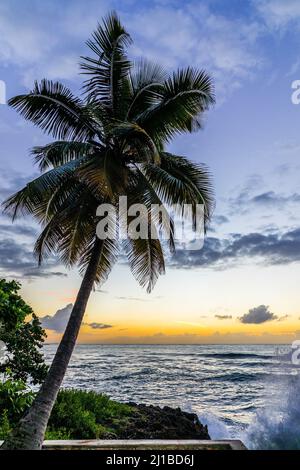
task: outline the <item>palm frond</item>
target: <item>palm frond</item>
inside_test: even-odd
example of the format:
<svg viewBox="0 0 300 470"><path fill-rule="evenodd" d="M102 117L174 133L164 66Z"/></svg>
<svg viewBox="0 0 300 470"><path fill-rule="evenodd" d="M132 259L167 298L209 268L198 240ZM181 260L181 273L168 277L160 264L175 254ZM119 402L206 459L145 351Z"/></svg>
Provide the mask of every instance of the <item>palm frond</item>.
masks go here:
<svg viewBox="0 0 300 470"><path fill-rule="evenodd" d="M175 134L185 132L191 132L197 129L201 126L201 116L214 102L214 93L213 84L210 76L204 71L197 71L191 68L180 70L167 79L164 84L163 97L157 105L150 107L137 118L137 123L149 133L155 141L168 142Z"/></svg>
<svg viewBox="0 0 300 470"><path fill-rule="evenodd" d="M45 199L50 198L53 193L55 193L62 183L68 180L74 176L74 171L86 161L86 157L81 157L76 160L70 161L43 174L30 182L22 189L8 198L7 200L3 202L3 209L5 213L11 216L13 220L20 214L29 214L35 216L39 216L41 205L45 203Z"/></svg>
<svg viewBox="0 0 300 470"><path fill-rule="evenodd" d="M147 292L150 293L155 285L159 275L165 274L165 269L164 256L161 244L157 236L157 239L153 238L145 239L134 239L128 238L124 243L124 247L129 263L133 275L142 287L146 287Z"/></svg>
<svg viewBox="0 0 300 470"><path fill-rule="evenodd" d="M58 141L42 146L37 146L32 148L31 153L34 157L34 162L37 163L40 170L44 171L52 167L56 167L85 156L92 155L95 151L95 145L88 142L68 141Z"/></svg>
<svg viewBox="0 0 300 470"><path fill-rule="evenodd" d="M83 165L79 167L76 173L76 177L85 184L88 189L93 193L95 197L102 197L107 198L114 203L117 197L122 194L126 193L126 184L128 170L127 167L121 164L119 159L108 148L105 152L96 154Z"/></svg>
<svg viewBox="0 0 300 470"><path fill-rule="evenodd" d="M119 244L117 240L108 238L104 240L97 239L97 243L99 244L100 253L100 257L98 265L97 270L95 281L98 285L102 285L107 279L113 267L117 261L119 254ZM80 269L80 273L83 274L86 270L90 262L94 247L95 239L91 239L90 243L86 245L79 262Z"/></svg>
<svg viewBox="0 0 300 470"><path fill-rule="evenodd" d="M97 133L97 130L92 123L91 120L86 118L84 106L81 100L75 97L69 89L60 83L46 80L42 80L40 84L37 81L33 90L29 94L15 96L9 100L8 104L17 110L25 119L30 121L48 133L52 134L54 138L72 140L87 140L94 137Z"/></svg>
<svg viewBox="0 0 300 470"><path fill-rule="evenodd" d="M160 154L161 160L161 165L157 166L148 164L141 166L145 176L161 198L167 205L172 205L177 204L181 206L188 204L192 206L193 213L193 217L196 217L196 204L203 204L204 208L204 217L205 227L208 224L214 207L214 200L213 187L210 173L204 165L193 163L183 157L164 152Z"/></svg>
<svg viewBox="0 0 300 470"><path fill-rule="evenodd" d="M131 99L126 116L126 120L135 120L140 114L144 112L150 107L157 105L163 97L164 83L167 77L166 72L160 65L151 62L144 59L141 59L134 64L134 68L130 72Z"/></svg>
<svg viewBox="0 0 300 470"><path fill-rule="evenodd" d="M150 136L147 132L135 123L125 122L115 123L111 124L108 135L113 138L121 140L121 146L123 150L128 156L132 155L131 159L128 160L141 161L141 155L149 157L151 161L157 164L161 161L160 160L159 153L154 142ZM148 148L148 152L144 151Z"/></svg>
<svg viewBox="0 0 300 470"><path fill-rule="evenodd" d="M135 167L135 171L128 194L128 205L139 203L144 205L147 208L149 216L149 222L154 226L156 235L159 232L159 237L168 240L168 245L171 253L175 252L175 232L174 221L172 217L161 198L160 198L153 185L149 182L147 178L137 165Z"/></svg>
<svg viewBox="0 0 300 470"><path fill-rule="evenodd" d="M70 189L66 197L60 199L56 204L56 210L53 210L51 215L46 222L45 226L36 242L34 251L40 263L43 259L51 254L58 253L62 262L69 267L74 265L79 259L85 247L90 241L90 239L95 237L96 209L99 203L86 189L83 184L79 184Z"/></svg>
<svg viewBox="0 0 300 470"><path fill-rule="evenodd" d="M82 57L81 68L84 74L91 76L84 84L84 90L87 95L89 101L96 101L100 99L111 112L114 117L120 117L124 112L121 106L124 102L125 95L128 88L128 74L131 67L131 63L128 59L124 51L127 46L131 43L131 38L122 25L116 13L112 11L103 21L103 25L98 24L96 31L92 34L92 39L87 42L87 44L96 56L95 58L91 57Z"/></svg>

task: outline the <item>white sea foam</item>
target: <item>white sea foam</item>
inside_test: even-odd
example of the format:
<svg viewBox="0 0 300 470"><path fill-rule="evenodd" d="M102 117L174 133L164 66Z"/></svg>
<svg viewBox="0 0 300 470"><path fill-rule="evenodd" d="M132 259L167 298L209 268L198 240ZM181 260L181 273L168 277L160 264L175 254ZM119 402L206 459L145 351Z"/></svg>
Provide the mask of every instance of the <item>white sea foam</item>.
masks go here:
<svg viewBox="0 0 300 470"><path fill-rule="evenodd" d="M275 404L271 402L264 408L257 413L255 418L246 431L241 437L247 447L251 449L279 449L283 450L294 449L300 449L300 376L296 375L288 378L285 382L280 384L280 392L281 400Z"/></svg>

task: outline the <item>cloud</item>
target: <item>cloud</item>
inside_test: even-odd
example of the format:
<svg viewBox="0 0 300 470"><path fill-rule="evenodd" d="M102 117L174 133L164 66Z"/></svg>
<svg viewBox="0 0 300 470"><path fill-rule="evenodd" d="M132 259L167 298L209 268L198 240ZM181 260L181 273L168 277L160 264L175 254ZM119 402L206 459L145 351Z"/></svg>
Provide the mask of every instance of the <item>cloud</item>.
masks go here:
<svg viewBox="0 0 300 470"><path fill-rule="evenodd" d="M67 274L60 271L48 271L44 270L39 267L36 268L29 271L27 271L22 274L22 278L27 278L31 279L38 278L50 278L54 276L57 277L67 277Z"/></svg>
<svg viewBox="0 0 300 470"><path fill-rule="evenodd" d="M28 88L32 88L35 79L39 80L45 77L52 79L79 80L79 71L78 64L84 41L77 41L74 24L78 25L83 20L78 17L77 21L73 23L73 31L65 29L64 19L68 14L70 10L65 4L57 15L59 5L54 2L43 2L43 10L38 2L32 0L29 9L27 2L17 3L13 0L6 4L0 4L0 60L5 65L14 66L21 77L22 84ZM34 10L34 15L28 13ZM94 27L97 21L94 17Z"/></svg>
<svg viewBox="0 0 300 470"><path fill-rule="evenodd" d="M219 85L217 89L222 90L224 97L227 92L240 86L242 80L247 79L253 76L253 71L261 67L264 61L261 55L261 51L257 46L257 41L262 31L258 22L252 20L244 21L217 13L203 3L191 1L185 4L185 9L169 5L157 5L152 8L145 8L133 15L123 15L135 40L134 55L142 54L153 60L159 60L168 68L173 68L182 65L193 64L197 67L205 67L212 72Z"/></svg>
<svg viewBox="0 0 300 470"><path fill-rule="evenodd" d="M215 319L216 318L220 320L225 320L232 319L232 315L217 315L219 314L215 315Z"/></svg>
<svg viewBox="0 0 300 470"><path fill-rule="evenodd" d="M280 322L285 320L290 317L288 316L290 315L285 314L287 315L284 315L278 318L279 323Z"/></svg>
<svg viewBox="0 0 300 470"><path fill-rule="evenodd" d="M0 204L4 203L4 200L19 190L26 186L28 182L32 180L39 175L37 172L30 175L26 175L15 170L4 168L3 169L3 165L0 169Z"/></svg>
<svg viewBox="0 0 300 470"><path fill-rule="evenodd" d="M214 214L212 221L218 225L221 225L229 222L229 220L226 216L222 215L215 216Z"/></svg>
<svg viewBox="0 0 300 470"><path fill-rule="evenodd" d="M152 300L153 300L153 298L151 299L145 299L136 297L120 296L115 296L115 299L120 300L139 301L137 302L148 302Z"/></svg>
<svg viewBox="0 0 300 470"><path fill-rule="evenodd" d="M106 329L111 328L114 326L112 325L100 323L94 322L92 323L82 323L85 325L89 326L93 329Z"/></svg>
<svg viewBox="0 0 300 470"><path fill-rule="evenodd" d="M57 310L57 312L52 316L48 315L40 318L41 323L43 328L55 331L59 333L63 332L65 329L71 313L72 312L73 304L68 304L68 305L61 309Z"/></svg>
<svg viewBox="0 0 300 470"><path fill-rule="evenodd" d="M60 270L61 264L55 256L48 257L46 264L43 267L39 266L33 254L33 247L39 231L38 224L36 224L30 216L24 217L16 222L12 223L11 218L5 214L1 214L0 225L0 274L8 277L33 279L38 278L49 278L55 276L66 276L65 272ZM23 187L31 180L37 176L37 174L25 175L9 168L1 168L0 175L0 204L9 196Z"/></svg>
<svg viewBox="0 0 300 470"><path fill-rule="evenodd" d="M57 40L54 35L52 35L35 20L34 28L32 22L32 15L21 15L21 21L17 21L16 12L14 8L10 8L6 5L2 4L0 10L0 58L3 63L13 63L19 66L27 64L31 64L45 59L45 55L47 55Z"/></svg>
<svg viewBox="0 0 300 470"><path fill-rule="evenodd" d="M278 319L278 318L274 313L270 312L269 307L264 305L259 306L251 309L241 317L239 319L241 323L248 324L261 324L270 321Z"/></svg>
<svg viewBox="0 0 300 470"><path fill-rule="evenodd" d="M5 238L0 241L0 271L1 275L5 275L6 277L23 278L33 279L42 277L47 278L54 276L66 276L66 274L60 271L51 271L61 264L54 258L49 258L47 261L47 265L43 267L38 266L36 260L34 259L32 246L26 243L10 238Z"/></svg>
<svg viewBox="0 0 300 470"><path fill-rule="evenodd" d="M41 323L43 328L55 331L55 332L60 333L64 332L66 327L74 305L70 303L63 308L58 310L53 316L48 315L40 318ZM113 325L95 322L88 323L83 321L82 325L88 326L93 329L96 330L96 329L101 330L106 329L113 328Z"/></svg>
<svg viewBox="0 0 300 470"><path fill-rule="evenodd" d="M300 149L300 145L299 141L293 140L295 141L279 142L277 145L279 151L287 153L292 152L296 152L298 153ZM287 165L289 169L291 167L287 164L285 164L286 166ZM300 59L299 61L299 68L300 66ZM284 165L283 163L279 168Z"/></svg>
<svg viewBox="0 0 300 470"><path fill-rule="evenodd" d="M264 20L269 27L277 29L287 27L289 23L299 23L300 17L300 4L298 0L253 0L253 3Z"/></svg>
<svg viewBox="0 0 300 470"><path fill-rule="evenodd" d="M212 73L218 84L219 102L228 96L229 92L241 86L244 80L256 78L258 69L262 67L265 62L259 42L261 36L267 32L261 19L264 18L263 10L259 9L259 17L252 16L245 19L240 16L233 17L225 12L223 8L214 8L210 1L204 2L193 0L186 2L183 9L180 2L149 2L125 1L89 0L88 7L78 0L69 5L65 1L62 9L58 1L43 2L46 6L41 9L39 2L32 0L30 10L26 2L21 3L11 0L8 4L0 6L0 58L6 64L15 66L21 75L23 84L27 87L31 87L34 79L46 78L71 80L79 84L78 67L78 57L85 54L84 41L90 37L97 24L108 10L115 7L134 40L134 45L131 50L133 57L145 56L152 60L162 62L165 67L170 68L193 64L197 67L205 67ZM33 10L35 15L28 14Z"/></svg>
<svg viewBox="0 0 300 470"><path fill-rule="evenodd" d="M11 224L13 223L7 224L1 224L0 222L0 230L1 236L4 232L5 233L13 235L18 235L27 236L31 238L36 238L38 233L36 228L29 225L25 225Z"/></svg>
<svg viewBox="0 0 300 470"><path fill-rule="evenodd" d="M283 233L277 232L263 234L254 232L245 235L236 233L226 239L222 239L214 237L207 237L201 250L195 251L178 249L170 260L169 265L175 268L179 267L188 269L198 267L210 267L216 269L227 269L239 264L247 262L249 259L252 263L256 260L258 262L262 262L266 265L280 265L289 264L300 260L300 227Z"/></svg>
<svg viewBox="0 0 300 470"><path fill-rule="evenodd" d="M298 193L294 193L290 195L286 196L281 194L276 193L273 191L269 191L257 195L250 199L249 202L251 203L263 205L265 206L270 205L274 206L281 207L288 203L299 203L300 201L300 194Z"/></svg>
<svg viewBox="0 0 300 470"><path fill-rule="evenodd" d="M290 194L286 194L278 193L274 191L267 191L252 195L252 188L245 188L235 197L229 199L230 210L232 214L236 214L238 210L239 214L247 214L250 210L268 208L268 209L273 208L275 211L279 209L285 209L289 208L293 204L300 204L300 193L295 192Z"/></svg>
<svg viewBox="0 0 300 470"><path fill-rule="evenodd" d="M107 337L100 340L104 344L226 344L289 344L293 341L298 338L299 332L292 331L280 334L274 334L266 332L255 334L243 332L239 333L221 333L218 331L213 332L215 333L209 334L186 333L171 335L160 332L152 335L136 336L121 336Z"/></svg>
<svg viewBox="0 0 300 470"><path fill-rule="evenodd" d="M66 79L79 83L78 68L79 55L87 53L83 42L90 37L97 24L109 9L116 8L135 42L131 52L134 57L142 55L161 62L169 69L182 65L193 64L197 67L205 67L212 72L218 84L218 89L223 98L231 91L241 86L245 80L257 77L257 71L266 64L260 43L261 37L267 34L266 21L273 27L284 25L293 20L299 18L299 0L253 0L253 11L246 17L239 15L233 16L222 7L218 8L215 4L220 2L190 0L184 3L184 9L179 1L170 2L162 1L153 2L88 0L88 8L81 1L64 2L62 8L58 1L44 1L42 9L39 1L31 0L29 9L28 2L11 1L1 2L0 9L0 58L2 63L15 66L26 87L31 87L33 79L47 77L53 79Z"/></svg>

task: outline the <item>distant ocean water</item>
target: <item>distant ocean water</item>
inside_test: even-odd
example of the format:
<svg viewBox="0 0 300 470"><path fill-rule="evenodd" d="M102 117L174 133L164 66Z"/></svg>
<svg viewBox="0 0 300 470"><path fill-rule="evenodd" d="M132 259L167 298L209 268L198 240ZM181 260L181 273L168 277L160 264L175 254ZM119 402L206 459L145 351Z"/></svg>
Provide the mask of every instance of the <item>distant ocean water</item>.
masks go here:
<svg viewBox="0 0 300 470"><path fill-rule="evenodd" d="M211 438L241 438L249 447L258 448L300 448L300 392L299 367L291 364L288 347L269 345L78 345L75 350L64 381L63 386L95 391L107 394L113 399L125 402L131 401L178 407L197 413L201 421L208 426ZM53 358L57 345L45 345L44 350L47 362Z"/></svg>

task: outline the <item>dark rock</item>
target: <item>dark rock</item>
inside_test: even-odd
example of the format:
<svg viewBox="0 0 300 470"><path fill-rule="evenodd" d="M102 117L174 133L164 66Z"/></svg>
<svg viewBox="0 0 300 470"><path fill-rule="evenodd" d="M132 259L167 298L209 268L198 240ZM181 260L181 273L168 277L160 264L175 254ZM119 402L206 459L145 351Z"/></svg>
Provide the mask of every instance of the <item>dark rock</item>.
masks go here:
<svg viewBox="0 0 300 470"><path fill-rule="evenodd" d="M125 426L123 426L122 435L118 438L131 439L199 439L206 440L210 439L207 427L201 424L196 414L185 412L178 408L175 409L167 406L161 408L157 406L131 403L127 404L132 408L132 412L128 418Z"/></svg>

